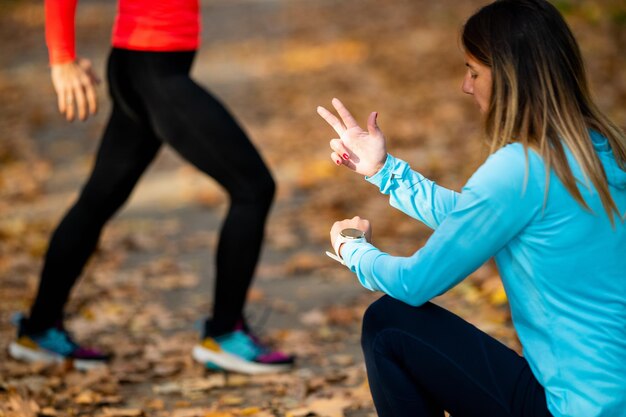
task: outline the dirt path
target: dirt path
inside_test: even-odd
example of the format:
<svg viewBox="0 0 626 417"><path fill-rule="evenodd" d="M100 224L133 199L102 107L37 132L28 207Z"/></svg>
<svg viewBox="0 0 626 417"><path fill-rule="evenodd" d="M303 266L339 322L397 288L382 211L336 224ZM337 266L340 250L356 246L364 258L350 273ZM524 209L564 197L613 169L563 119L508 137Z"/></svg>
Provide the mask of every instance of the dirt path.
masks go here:
<svg viewBox="0 0 626 417"><path fill-rule="evenodd" d="M285 375L253 378L209 373L190 361L189 351L198 337L194 325L210 308L215 238L226 201L218 188L166 148L144 177L126 207L107 228L100 246L70 302L68 323L78 338L107 346L117 354L111 369L86 375L58 367L29 366L8 360L4 349L14 335L10 314L27 308L33 296L48 236L87 175L109 107L104 84L100 89L101 112L90 122L69 124L58 118L46 63L41 3L28 0L11 0L0 5L0 391L0 415L53 415L268 416L272 415L373 416L359 345L359 326L363 309L378 296L362 289L351 274L325 257L328 230L333 220L360 215L374 219L375 243L391 253L410 255L427 239L429 231L391 208L370 185L329 163L327 142L334 134L316 117L315 108L335 96L343 98L362 120L372 109L380 112L380 123L389 138L389 150L449 188L459 189L486 154L479 141L479 124L473 104L459 93L463 64L456 37L463 20L482 1L318 0L219 0L203 2L203 43L194 68L194 77L218 95L239 118L275 174L280 190L267 228L267 239L248 310L251 322L268 340L299 355L298 369ZM565 0L569 20L579 34L599 103L622 125L626 125L625 26L619 3L606 0L594 9L589 2L576 6ZM497 273L489 263L437 301L519 350ZM79 53L92 59L103 76L114 9L110 1L81 0L77 16Z"/></svg>

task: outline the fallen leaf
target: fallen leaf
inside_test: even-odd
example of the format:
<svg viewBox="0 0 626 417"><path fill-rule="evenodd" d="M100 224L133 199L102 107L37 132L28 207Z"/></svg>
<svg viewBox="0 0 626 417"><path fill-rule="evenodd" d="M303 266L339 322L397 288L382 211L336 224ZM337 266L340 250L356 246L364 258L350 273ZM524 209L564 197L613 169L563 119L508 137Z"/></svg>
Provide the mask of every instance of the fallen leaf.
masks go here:
<svg viewBox="0 0 626 417"><path fill-rule="evenodd" d="M106 407L102 409L101 414L98 415L101 417L139 417L144 415L144 411L140 409L128 408L110 408Z"/></svg>
<svg viewBox="0 0 626 417"><path fill-rule="evenodd" d="M351 401L349 399L333 397L334 398L320 398L312 400L307 406L297 409L286 412L286 417L304 417L312 414L321 417L344 417L344 410L351 405Z"/></svg>

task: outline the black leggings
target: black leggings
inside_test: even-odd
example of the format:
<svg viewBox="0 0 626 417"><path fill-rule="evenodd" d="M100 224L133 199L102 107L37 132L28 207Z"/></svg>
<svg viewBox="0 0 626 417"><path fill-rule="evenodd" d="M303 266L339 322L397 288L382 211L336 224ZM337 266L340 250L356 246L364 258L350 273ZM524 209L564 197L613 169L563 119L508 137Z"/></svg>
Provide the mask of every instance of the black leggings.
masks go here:
<svg viewBox="0 0 626 417"><path fill-rule="evenodd" d="M376 408L379 416L444 417L444 409L454 417L549 417L544 389L537 381L532 373L526 360L515 352L452 313L431 303L418 307L413 307L385 295L369 307L365 314L363 323L362 344L370 387Z"/></svg>
<svg viewBox="0 0 626 417"><path fill-rule="evenodd" d="M109 56L107 72L112 103L112 113L101 142L94 168L78 199L65 216L52 236L42 272L38 293L32 308L27 326L30 331L35 332L49 327L62 318L63 310L72 288L97 244L104 225L126 201L137 182L164 143L169 145L194 166L217 181L228 193L230 206L221 230L217 252L213 318L209 331L216 335L230 331L240 318L261 248L266 218L275 192L274 180L258 153L241 128L220 102L192 80L189 73L196 52L149 52L114 49Z"/></svg>

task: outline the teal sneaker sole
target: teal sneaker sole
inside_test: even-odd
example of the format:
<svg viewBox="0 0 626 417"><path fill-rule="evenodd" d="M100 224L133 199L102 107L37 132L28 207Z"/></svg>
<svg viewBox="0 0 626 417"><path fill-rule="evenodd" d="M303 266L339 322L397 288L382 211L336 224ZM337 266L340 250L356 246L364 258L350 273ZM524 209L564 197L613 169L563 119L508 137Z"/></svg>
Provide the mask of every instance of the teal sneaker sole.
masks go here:
<svg viewBox="0 0 626 417"><path fill-rule="evenodd" d="M192 351L192 355L193 359L207 367L209 363L221 370L253 375L258 374L264 374L284 372L292 369L292 364L262 364L246 360L243 358L224 351L214 351L206 348L201 345L195 345Z"/></svg>
<svg viewBox="0 0 626 417"><path fill-rule="evenodd" d="M46 364L63 363L68 361L72 363L74 369L85 371L101 367L106 366L106 361L86 360L68 358L52 352L41 349L33 349L16 342L12 342L8 348L9 355L14 359L25 362L32 363L42 363Z"/></svg>

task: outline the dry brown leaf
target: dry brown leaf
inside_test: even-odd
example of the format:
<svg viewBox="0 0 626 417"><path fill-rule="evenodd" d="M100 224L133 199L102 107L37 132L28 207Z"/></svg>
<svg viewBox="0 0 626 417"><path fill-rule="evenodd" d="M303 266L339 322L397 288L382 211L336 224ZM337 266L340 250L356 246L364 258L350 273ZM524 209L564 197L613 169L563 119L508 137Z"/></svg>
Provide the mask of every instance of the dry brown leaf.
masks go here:
<svg viewBox="0 0 626 417"><path fill-rule="evenodd" d="M140 409L132 408L114 408L104 407L101 411L101 413L97 416L102 417L139 417L144 416L144 411Z"/></svg>
<svg viewBox="0 0 626 417"><path fill-rule="evenodd" d="M226 383L224 376L220 374L216 374L205 378L196 378L170 382L163 384L153 386L153 391L157 394L162 394L185 393L201 391L208 391L215 388L224 387Z"/></svg>
<svg viewBox="0 0 626 417"><path fill-rule="evenodd" d="M92 404L96 404L100 402L102 398L100 394L90 390L86 390L81 392L75 397L74 402L80 405Z"/></svg>
<svg viewBox="0 0 626 417"><path fill-rule="evenodd" d="M240 396L232 395L226 395L221 397L219 401L221 405L228 406L235 406L240 405L246 400Z"/></svg>
<svg viewBox="0 0 626 417"><path fill-rule="evenodd" d="M351 405L351 401L348 399L336 397L330 398L320 398L311 400L306 406L293 410L291 410L286 413L286 417L304 417L311 414L321 417L344 417L344 410Z"/></svg>
<svg viewBox="0 0 626 417"><path fill-rule="evenodd" d="M265 295L264 291L258 288L253 287L249 289L247 296L247 301L250 302L258 302L264 300L265 296Z"/></svg>
<svg viewBox="0 0 626 417"><path fill-rule="evenodd" d="M256 415L261 412L261 409L258 407L248 407L238 411L237 414L241 416L249 416Z"/></svg>
<svg viewBox="0 0 626 417"><path fill-rule="evenodd" d="M352 307L337 306L333 306L328 309L326 313L329 323L333 324L342 325L348 325L360 322L360 316L357 315Z"/></svg>
<svg viewBox="0 0 626 417"><path fill-rule="evenodd" d="M176 363L170 362L172 363L157 363L152 369L152 373L156 376L161 377L165 377L172 376L178 373L182 368L182 364Z"/></svg>
<svg viewBox="0 0 626 417"><path fill-rule="evenodd" d="M146 404L145 407L151 410L159 411L160 410L164 410L165 408L165 402L164 400L159 398L149 400Z"/></svg>
<svg viewBox="0 0 626 417"><path fill-rule="evenodd" d="M329 160L326 159L322 160L315 160L308 162L304 162L301 167L300 174L297 181L298 186L305 188L309 188L316 185L322 184L332 178L337 174L337 168Z"/></svg>
<svg viewBox="0 0 626 417"><path fill-rule="evenodd" d="M190 273L179 273L162 275L158 277L150 277L147 283L149 287L160 290L168 290L184 288L195 288L199 282L199 278L196 274Z"/></svg>
<svg viewBox="0 0 626 417"><path fill-rule="evenodd" d="M230 412L214 411L209 411L202 416L205 417L234 417L234 414Z"/></svg>
<svg viewBox="0 0 626 417"><path fill-rule="evenodd" d="M326 261L320 253L304 252L299 252L289 258L289 259L285 264L285 273L291 276L307 274L323 266Z"/></svg>
<svg viewBox="0 0 626 417"><path fill-rule="evenodd" d="M197 407L195 408L179 408L172 411L169 417L203 417L210 413L210 409Z"/></svg>
<svg viewBox="0 0 626 417"><path fill-rule="evenodd" d="M250 384L251 380L250 376L246 375L233 373L234 374L225 374L226 382L226 387L237 387L237 388L246 386L246 385Z"/></svg>
<svg viewBox="0 0 626 417"><path fill-rule="evenodd" d="M40 410L40 408L37 404L33 399L25 398L18 395L10 395L6 409L8 417L36 417ZM0 407L0 412L2 411L4 407Z"/></svg>
<svg viewBox="0 0 626 417"><path fill-rule="evenodd" d="M320 309L317 308L304 313L300 315L300 322L308 326L316 326L325 325L328 323L328 319L325 313Z"/></svg>
<svg viewBox="0 0 626 417"><path fill-rule="evenodd" d="M330 356L331 363L344 367L347 367L353 364L354 364L354 360L353 356L346 354L338 354Z"/></svg>

